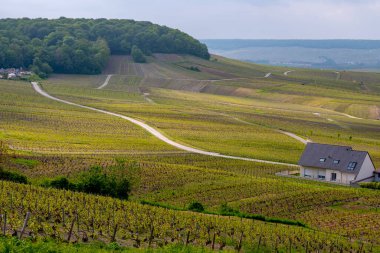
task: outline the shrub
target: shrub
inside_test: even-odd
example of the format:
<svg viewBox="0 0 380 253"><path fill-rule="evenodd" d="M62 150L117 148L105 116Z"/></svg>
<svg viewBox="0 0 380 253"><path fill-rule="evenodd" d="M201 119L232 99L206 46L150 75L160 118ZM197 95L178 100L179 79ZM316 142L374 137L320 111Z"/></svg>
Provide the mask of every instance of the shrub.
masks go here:
<svg viewBox="0 0 380 253"><path fill-rule="evenodd" d="M114 173L106 174L101 167L92 167L88 172L82 173L81 178L80 176L80 181L77 185L77 190L88 193L103 195L114 197L117 197L123 199L128 199L128 194L130 191L130 186L129 181L125 177L121 177Z"/></svg>
<svg viewBox="0 0 380 253"><path fill-rule="evenodd" d="M0 168L0 180L10 181L18 183L27 184L28 182L27 177L23 175L16 172L12 172L4 170L1 166Z"/></svg>
<svg viewBox="0 0 380 253"><path fill-rule="evenodd" d="M188 209L188 210L198 212L203 212L205 210L203 205L201 203L197 202L193 202L189 204Z"/></svg>
<svg viewBox="0 0 380 253"><path fill-rule="evenodd" d="M227 203L223 203L222 205L221 203L219 210L220 214L225 215L234 215L239 214L239 212L228 206Z"/></svg>
<svg viewBox="0 0 380 253"><path fill-rule="evenodd" d="M188 68L189 70L197 72L200 72L200 69L196 66L192 66Z"/></svg>
<svg viewBox="0 0 380 253"><path fill-rule="evenodd" d="M122 173L116 173L119 171L111 170L107 172L101 167L96 167L92 167L89 171L81 173L77 181L75 182L70 182L70 180L65 177L59 177L47 182L44 182L42 186L60 189L64 189L69 190L101 195L115 197L121 199L128 199L131 188L131 184L127 175L123 175Z"/></svg>
<svg viewBox="0 0 380 253"><path fill-rule="evenodd" d="M375 189L377 190L380 189L380 182L369 182L365 183L361 183L360 184L359 183L360 187L364 188Z"/></svg>
<svg viewBox="0 0 380 253"><path fill-rule="evenodd" d="M50 180L49 186L54 187L52 188L60 189L73 190L75 189L75 185L71 183L70 182L66 177L60 177L56 178L51 181Z"/></svg>
<svg viewBox="0 0 380 253"><path fill-rule="evenodd" d="M131 51L131 55L134 61L134 62L139 63L146 63L146 59L143 53L137 46L133 46Z"/></svg>

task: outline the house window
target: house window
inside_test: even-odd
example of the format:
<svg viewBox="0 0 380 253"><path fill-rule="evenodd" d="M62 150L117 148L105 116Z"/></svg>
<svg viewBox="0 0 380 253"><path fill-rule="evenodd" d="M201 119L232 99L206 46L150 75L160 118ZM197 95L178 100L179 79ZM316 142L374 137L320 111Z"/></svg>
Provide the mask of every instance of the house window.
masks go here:
<svg viewBox="0 0 380 253"><path fill-rule="evenodd" d="M335 164L339 164L340 162L340 160L334 160L333 163Z"/></svg>
<svg viewBox="0 0 380 253"><path fill-rule="evenodd" d="M337 178L337 174L335 173L331 173L331 181L336 181Z"/></svg>
<svg viewBox="0 0 380 253"><path fill-rule="evenodd" d="M349 170L354 170L356 168L357 164L357 162L350 162L347 168Z"/></svg>
<svg viewBox="0 0 380 253"><path fill-rule="evenodd" d="M324 163L326 160L326 158L321 158L318 160L322 163Z"/></svg>
<svg viewBox="0 0 380 253"><path fill-rule="evenodd" d="M325 180L325 176L323 175L318 175L318 179L321 180Z"/></svg>

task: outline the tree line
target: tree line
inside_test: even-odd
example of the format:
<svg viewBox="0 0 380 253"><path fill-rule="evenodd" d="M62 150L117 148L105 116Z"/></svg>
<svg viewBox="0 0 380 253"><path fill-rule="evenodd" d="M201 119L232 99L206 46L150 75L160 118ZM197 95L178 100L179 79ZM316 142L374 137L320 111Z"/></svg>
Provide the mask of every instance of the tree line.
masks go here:
<svg viewBox="0 0 380 253"><path fill-rule="evenodd" d="M0 68L29 68L39 75L45 77L52 72L76 74L99 74L106 64L110 54L133 54L135 60L139 62L145 62L145 55L150 55L154 53L166 53L187 54L209 59L210 55L206 46L190 36L178 30L146 22L129 20L105 19L71 19L62 17L58 19L0 19Z"/></svg>

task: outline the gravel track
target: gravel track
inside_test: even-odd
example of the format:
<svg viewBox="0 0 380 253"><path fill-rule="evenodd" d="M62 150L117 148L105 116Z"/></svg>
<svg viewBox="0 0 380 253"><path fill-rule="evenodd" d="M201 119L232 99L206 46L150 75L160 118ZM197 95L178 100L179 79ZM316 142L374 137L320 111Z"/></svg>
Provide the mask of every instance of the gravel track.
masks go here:
<svg viewBox="0 0 380 253"><path fill-rule="evenodd" d="M49 94L42 89L37 82L31 82L32 86L35 91L41 95L52 100L66 104L86 109L109 115L121 118L126 120L144 129L151 134L162 141L170 145L182 150L193 153L215 157L225 158L230 159L248 161L271 164L276 165L283 165L287 166L298 167L298 165L288 163L284 163L264 160L249 158L235 156L225 155L213 152L206 151L184 145L176 142L170 139L152 127L143 122L130 117L104 110L75 103L54 97Z"/></svg>

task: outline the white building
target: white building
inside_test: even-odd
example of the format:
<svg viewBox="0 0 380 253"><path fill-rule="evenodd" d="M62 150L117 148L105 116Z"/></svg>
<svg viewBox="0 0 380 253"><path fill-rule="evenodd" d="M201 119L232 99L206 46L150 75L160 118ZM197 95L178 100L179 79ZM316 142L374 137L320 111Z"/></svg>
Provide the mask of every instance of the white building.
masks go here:
<svg viewBox="0 0 380 253"><path fill-rule="evenodd" d="M374 181L375 167L368 152L364 151L357 151L352 149L351 147L313 143L308 143L298 163L301 167L300 172L301 177L323 180L324 181L346 184Z"/></svg>
<svg viewBox="0 0 380 253"><path fill-rule="evenodd" d="M8 75L8 79L14 79L18 76L14 73L9 73Z"/></svg>

